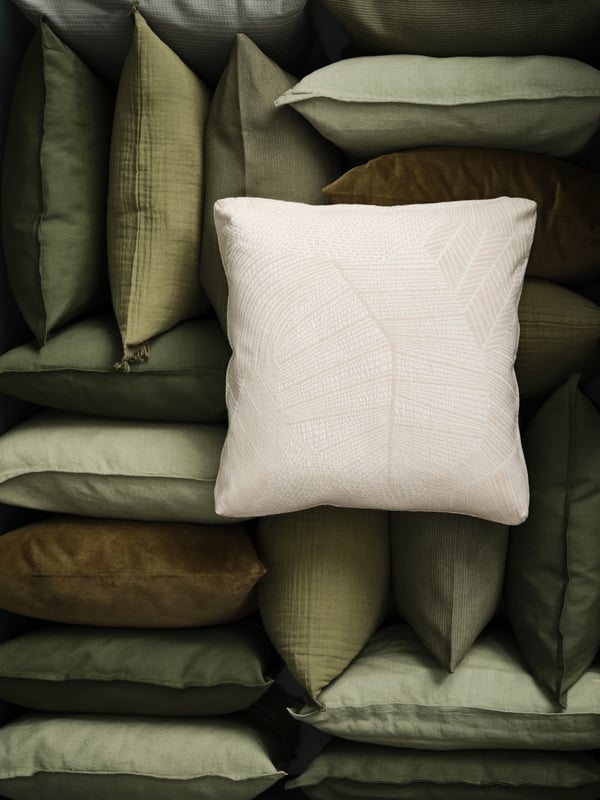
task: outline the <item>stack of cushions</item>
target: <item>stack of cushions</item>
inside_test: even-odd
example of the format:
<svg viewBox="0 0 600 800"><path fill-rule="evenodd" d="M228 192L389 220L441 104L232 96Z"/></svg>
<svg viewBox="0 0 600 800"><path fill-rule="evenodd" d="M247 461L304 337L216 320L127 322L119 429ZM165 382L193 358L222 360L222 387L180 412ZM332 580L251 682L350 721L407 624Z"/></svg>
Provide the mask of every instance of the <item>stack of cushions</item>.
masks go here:
<svg viewBox="0 0 600 800"><path fill-rule="evenodd" d="M311 797L463 797L596 797L600 788L599 762L583 751L600 748L600 548L600 415L572 373L597 374L600 358L600 309L581 292L600 278L599 177L581 165L600 126L600 74L590 63L600 9L564 10L560 27L529 9L500 13L491 0L466 32L452 3L398 7L375 0L325 1L364 55L331 64L298 80L283 69L308 47L304 0L275 4L266 19L258 5L140 3L139 11L99 0L83 16L64 1L13 0L31 18L47 15L27 52L15 91L2 179L3 235L11 286L34 340L0 356L0 390L43 408L0 439L0 501L55 514L0 537L0 607L47 622L0 645L0 698L29 710L0 730L0 792L10 798L197 797L252 798L280 779L298 720L335 737L303 775L291 784ZM304 693L304 707L271 686L282 658ZM521 439L517 412L525 399L539 409ZM489 624L503 607L510 627Z"/></svg>

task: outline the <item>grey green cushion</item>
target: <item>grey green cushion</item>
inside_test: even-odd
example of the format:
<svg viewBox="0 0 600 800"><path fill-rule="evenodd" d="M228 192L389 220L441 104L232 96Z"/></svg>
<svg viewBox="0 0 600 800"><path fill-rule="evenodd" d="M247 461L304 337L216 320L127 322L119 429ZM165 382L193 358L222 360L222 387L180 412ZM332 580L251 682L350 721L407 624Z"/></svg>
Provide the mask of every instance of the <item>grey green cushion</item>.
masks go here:
<svg viewBox="0 0 600 800"><path fill-rule="evenodd" d="M192 320L184 322L152 341L152 360L138 364L127 374L115 370L113 365L122 355L121 340L113 317L91 317L67 326L50 338L41 350L32 342L20 346L0 356L0 392L48 407L107 417L195 422L223 421L226 417L225 394L225 373L230 353L228 342L216 320Z"/></svg>
<svg viewBox="0 0 600 800"><path fill-rule="evenodd" d="M225 432L224 425L113 419L51 410L41 412L13 428L0 438L0 502L37 509L89 516L144 520L184 522L232 522L214 511L214 488Z"/></svg>
<svg viewBox="0 0 600 800"><path fill-rule="evenodd" d="M530 482L531 496L530 513L527 521L511 533L508 553L506 595L508 616L525 657L533 673L570 710L579 677L589 666L600 647L600 410L578 388L578 376L575 375L546 401L526 430L523 441Z"/></svg>
<svg viewBox="0 0 600 800"><path fill-rule="evenodd" d="M61 42L46 24L42 25L28 47L15 84L4 155L1 190L3 243L9 278L17 305L40 346L44 343L49 333L108 298L106 271L105 218L108 165L112 118L112 95L106 87L72 51Z"/></svg>
<svg viewBox="0 0 600 800"><path fill-rule="evenodd" d="M391 516L392 586L396 607L403 619L409 623L429 652L451 673L456 669L481 631L493 616L500 602L503 588L509 527L478 518L456 514L393 512Z"/></svg>
<svg viewBox="0 0 600 800"><path fill-rule="evenodd" d="M456 672L449 674L430 656L407 625L393 625L380 630L347 669L319 695L323 709L304 707L296 716L323 731L342 738L387 746L440 750L485 749L526 749L579 750L600 748L600 661L587 671L569 693L569 710L562 710L546 689L530 675L510 630L488 628L471 648Z"/></svg>
<svg viewBox="0 0 600 800"><path fill-rule="evenodd" d="M271 60L245 35L239 34L236 38L228 65L212 99L205 135L205 196L204 225L200 269L202 282L224 330L226 330L227 302L227 283L220 256L213 218L213 204L219 198L244 195L310 203L324 203L320 188L343 171L341 155L306 123L289 109L275 108L273 104L276 98L297 82Z"/></svg>
<svg viewBox="0 0 600 800"><path fill-rule="evenodd" d="M55 715L31 713L17 718L0 729L0 792L12 800L106 800L107 796L115 800L208 800L250 800L285 776L269 753L279 762L279 737L244 716L234 715L194 719L98 715Z"/></svg>
<svg viewBox="0 0 600 800"><path fill-rule="evenodd" d="M390 572L389 559L389 515L382 511L328 507L318 507L303 511L260 518L258 524L257 550L268 571L259 584L259 609L267 634L297 680L312 698L317 698L320 690L343 670L364 645L380 623L388 608Z"/></svg>
<svg viewBox="0 0 600 800"><path fill-rule="evenodd" d="M257 625L232 625L168 630L83 627L72 625L46 625L0 644L0 697L5 701L41 711L186 716L225 714L247 708L261 697L272 683L277 660L265 634Z"/></svg>
<svg viewBox="0 0 600 800"><path fill-rule="evenodd" d="M286 784L290 788L301 788L311 800L340 800L348 798L399 800L461 800L465 797L490 800L596 800L600 791L600 764L591 754L509 750L487 751L420 751L334 740L326 746L300 777Z"/></svg>
<svg viewBox="0 0 600 800"><path fill-rule="evenodd" d="M195 317L207 310L208 302L201 288L198 267L200 248L203 192L203 135L211 97L208 88L151 29L138 12L134 14L134 37L121 73L116 100L110 151L110 164L106 218L109 280L113 305L124 348L122 365L126 370L130 363L146 358L148 340L186 319Z"/></svg>
<svg viewBox="0 0 600 800"><path fill-rule="evenodd" d="M573 154L583 147L600 126L600 71L575 59L547 56L477 58L462 56L444 59L415 55L384 55L346 59L317 70L304 78L276 101L278 105L290 104L316 127L323 136L354 157L365 158L417 146L452 145L507 148L563 157Z"/></svg>
<svg viewBox="0 0 600 800"><path fill-rule="evenodd" d="M525 55L542 53L580 58L593 57L597 61L597 41L594 34L600 24L600 5L596 0L575 0L566 4L560 0L521 3L517 0L480 0L466 8L462 0L404 0L400 2L385 0L322 0L351 34L354 43L365 53L410 53L437 56L469 55L474 56L499 55Z"/></svg>

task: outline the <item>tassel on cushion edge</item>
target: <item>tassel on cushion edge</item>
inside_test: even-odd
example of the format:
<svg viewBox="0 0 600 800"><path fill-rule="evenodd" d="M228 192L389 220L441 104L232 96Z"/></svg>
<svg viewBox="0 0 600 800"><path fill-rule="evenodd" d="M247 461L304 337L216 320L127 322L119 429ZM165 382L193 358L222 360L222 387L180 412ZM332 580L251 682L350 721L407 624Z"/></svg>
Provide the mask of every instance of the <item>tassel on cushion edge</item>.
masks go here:
<svg viewBox="0 0 600 800"><path fill-rule="evenodd" d="M150 351L150 343L144 343L134 347L126 346L125 345L123 357L113 365L115 370L122 370L127 373L131 371L131 364L142 363L148 359Z"/></svg>

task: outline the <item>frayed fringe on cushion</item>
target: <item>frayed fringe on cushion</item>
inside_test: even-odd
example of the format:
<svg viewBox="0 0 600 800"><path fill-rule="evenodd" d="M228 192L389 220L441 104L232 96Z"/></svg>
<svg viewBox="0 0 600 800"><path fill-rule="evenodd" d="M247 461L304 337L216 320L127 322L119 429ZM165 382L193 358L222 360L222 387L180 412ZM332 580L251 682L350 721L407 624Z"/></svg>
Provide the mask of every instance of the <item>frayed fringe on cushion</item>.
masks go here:
<svg viewBox="0 0 600 800"><path fill-rule="evenodd" d="M147 342L134 348L130 347L125 348L123 357L113 365L116 370L122 370L127 373L131 371L131 364L142 363L148 359L150 350L150 345Z"/></svg>

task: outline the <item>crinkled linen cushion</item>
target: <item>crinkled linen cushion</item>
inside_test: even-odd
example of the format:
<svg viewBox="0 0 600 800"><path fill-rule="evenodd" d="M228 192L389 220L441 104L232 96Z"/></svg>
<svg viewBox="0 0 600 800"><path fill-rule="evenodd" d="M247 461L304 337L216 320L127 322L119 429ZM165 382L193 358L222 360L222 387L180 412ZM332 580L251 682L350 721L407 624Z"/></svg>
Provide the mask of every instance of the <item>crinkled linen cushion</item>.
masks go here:
<svg viewBox="0 0 600 800"><path fill-rule="evenodd" d="M227 375L227 402L230 422L215 488L216 512L230 516L261 516L321 505L463 513L509 524L522 523L528 512L528 485L517 422L518 395L513 366L518 338L517 306L535 223L535 203L517 198L385 208L370 206L315 206L254 198L227 198L214 204L219 241L229 284L228 329L233 352Z"/></svg>

